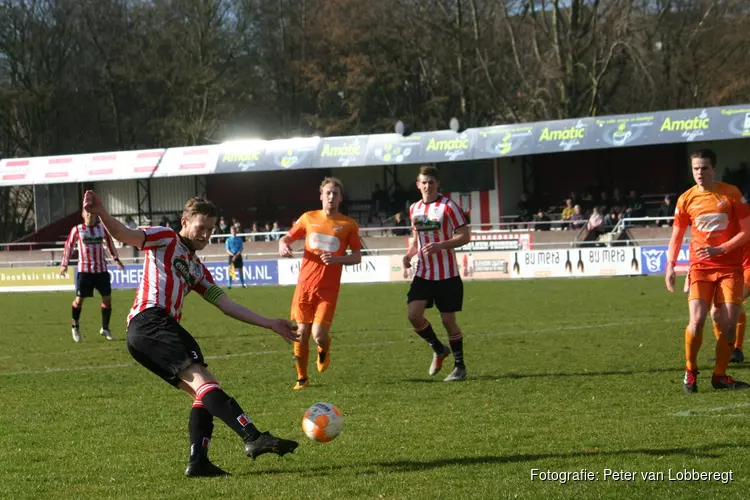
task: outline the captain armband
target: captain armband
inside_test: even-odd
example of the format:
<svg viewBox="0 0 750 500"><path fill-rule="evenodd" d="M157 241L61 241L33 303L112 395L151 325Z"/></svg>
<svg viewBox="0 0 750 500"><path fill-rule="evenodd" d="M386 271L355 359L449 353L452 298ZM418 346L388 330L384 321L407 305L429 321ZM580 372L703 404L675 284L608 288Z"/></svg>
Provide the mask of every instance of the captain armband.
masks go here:
<svg viewBox="0 0 750 500"><path fill-rule="evenodd" d="M212 304L216 305L222 296L226 295L225 294L224 290L218 286L212 283L207 289L203 297L206 301Z"/></svg>

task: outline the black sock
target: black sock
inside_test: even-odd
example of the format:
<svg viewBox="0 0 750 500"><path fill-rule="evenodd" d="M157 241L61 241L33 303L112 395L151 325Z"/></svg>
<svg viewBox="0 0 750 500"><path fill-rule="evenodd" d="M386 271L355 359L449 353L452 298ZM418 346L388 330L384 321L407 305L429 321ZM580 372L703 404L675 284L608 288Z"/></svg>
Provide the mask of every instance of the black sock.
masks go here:
<svg viewBox="0 0 750 500"><path fill-rule="evenodd" d="M428 321L425 327L420 330L415 329L415 332L421 337L429 343L435 353L441 355L443 354L445 349L444 346L437 337L430 323Z"/></svg>
<svg viewBox="0 0 750 500"><path fill-rule="evenodd" d="M76 306L72 306L72 324L77 327L79 324L80 315L81 315L82 304L77 307Z"/></svg>
<svg viewBox="0 0 750 500"><path fill-rule="evenodd" d="M454 358L454 365L460 367L464 367L463 352L463 338L462 333L459 332L457 335L452 338L449 338L449 342Z"/></svg>
<svg viewBox="0 0 750 500"><path fill-rule="evenodd" d="M106 308L103 304L101 309L102 321L102 328L108 330L109 330L110 319L111 317L112 311L111 306Z"/></svg>
<svg viewBox="0 0 750 500"><path fill-rule="evenodd" d="M191 410L189 424L190 446L190 454L191 460L207 456L214 425L213 424L213 417L210 412L206 409L202 403L196 401Z"/></svg>
<svg viewBox="0 0 750 500"><path fill-rule="evenodd" d="M197 393L206 409L215 417L221 420L246 441L255 439L261 434L244 412L235 399L230 397L215 383L209 384L205 384L198 389Z"/></svg>

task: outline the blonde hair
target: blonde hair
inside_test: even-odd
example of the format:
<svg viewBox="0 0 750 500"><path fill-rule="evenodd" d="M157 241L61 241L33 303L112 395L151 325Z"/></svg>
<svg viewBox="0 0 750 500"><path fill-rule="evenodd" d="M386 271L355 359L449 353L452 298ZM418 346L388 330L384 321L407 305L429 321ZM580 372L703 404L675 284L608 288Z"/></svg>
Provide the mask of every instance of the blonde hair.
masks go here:
<svg viewBox="0 0 750 500"><path fill-rule="evenodd" d="M343 184L338 178L334 177L325 177L321 183L319 189L320 193L322 193L324 188L327 184L332 184L336 187L338 187L340 192L343 193Z"/></svg>
<svg viewBox="0 0 750 500"><path fill-rule="evenodd" d="M218 209L214 203L203 197L197 196L188 200L184 206L183 213L183 217L189 219L196 215L203 215L209 217L214 217L218 216Z"/></svg>

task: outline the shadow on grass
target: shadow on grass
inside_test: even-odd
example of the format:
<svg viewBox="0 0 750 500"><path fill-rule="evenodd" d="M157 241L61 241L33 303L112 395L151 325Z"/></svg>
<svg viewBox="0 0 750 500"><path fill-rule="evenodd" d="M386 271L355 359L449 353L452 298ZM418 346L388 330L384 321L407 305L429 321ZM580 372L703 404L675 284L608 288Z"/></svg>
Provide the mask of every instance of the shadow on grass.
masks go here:
<svg viewBox="0 0 750 500"><path fill-rule="evenodd" d="M238 476L276 474L298 474L304 476L326 476L347 473L351 475L372 475L386 473L397 473L420 472L454 466L493 465L510 463L533 462L551 459L570 459L612 457L639 455L660 457L674 455L682 455L693 458L719 458L730 452L720 452L720 450L731 450L749 446L750 442L734 442L732 443L719 443L695 447L663 448L650 449L644 448L617 450L587 450L564 453L493 455L486 455L474 457L449 457L431 460L400 460L382 461L362 464L317 466L285 469L269 469L236 474Z"/></svg>

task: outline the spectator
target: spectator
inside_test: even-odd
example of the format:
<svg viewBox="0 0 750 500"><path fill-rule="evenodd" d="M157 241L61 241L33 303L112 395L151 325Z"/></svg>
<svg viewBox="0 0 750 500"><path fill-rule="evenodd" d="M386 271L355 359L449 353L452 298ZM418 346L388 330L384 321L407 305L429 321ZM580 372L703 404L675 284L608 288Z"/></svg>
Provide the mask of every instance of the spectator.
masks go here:
<svg viewBox="0 0 750 500"><path fill-rule="evenodd" d="M584 226L585 222L584 223L585 217L581 205L575 205L573 214L571 217L571 224L569 225L570 229L574 230L578 230Z"/></svg>
<svg viewBox="0 0 750 500"><path fill-rule="evenodd" d="M574 213L575 213L575 207L572 197L565 200L566 205L563 209L561 215L561 222L562 220L561 229L567 229ZM574 195L576 193L570 193Z"/></svg>
<svg viewBox="0 0 750 500"><path fill-rule="evenodd" d="M256 234L260 232L257 222L253 222L251 228L251 230L250 241L255 242L259 242L264 240L263 236Z"/></svg>
<svg viewBox="0 0 750 500"><path fill-rule="evenodd" d="M625 205L625 200L623 196L621 194L618 188L614 188L611 200L611 205L614 206L621 206Z"/></svg>
<svg viewBox="0 0 750 500"><path fill-rule="evenodd" d="M551 228L551 223L550 225L551 220L547 214L540 208L537 213L533 218L533 222L535 222L533 230L537 231L549 231Z"/></svg>
<svg viewBox="0 0 750 500"><path fill-rule="evenodd" d="M598 207L594 207L591 215L586 225L586 229L588 233L585 239L588 241L597 239L604 232L605 228L604 223L605 225L604 219Z"/></svg>
<svg viewBox="0 0 750 500"><path fill-rule="evenodd" d="M675 205L674 199L672 195L666 195L657 213L657 217L674 217ZM672 226L674 220L668 220L665 219L657 221L657 226Z"/></svg>
<svg viewBox="0 0 750 500"><path fill-rule="evenodd" d="M411 232L404 217L401 212L397 212L394 216L394 226L400 228L392 230L393 236L410 236Z"/></svg>
<svg viewBox="0 0 750 500"><path fill-rule="evenodd" d="M273 241L274 241L273 236L274 235L270 234L272 231L271 224L267 222L266 221L264 228L264 232L267 233L263 236L263 240L268 242Z"/></svg>
<svg viewBox="0 0 750 500"><path fill-rule="evenodd" d="M271 230L274 234L272 236L272 240L274 241L278 241L281 237L283 232L284 232L280 227L278 221L274 221Z"/></svg>
<svg viewBox="0 0 750 500"><path fill-rule="evenodd" d="M581 203L579 203L581 210L583 214L588 213L588 211L592 209L595 204L593 196L590 191L584 191L581 198Z"/></svg>
<svg viewBox="0 0 750 500"><path fill-rule="evenodd" d="M619 205L610 208L610 211L604 217L604 223L605 227L610 228L614 227L618 222L620 218L621 208Z"/></svg>

